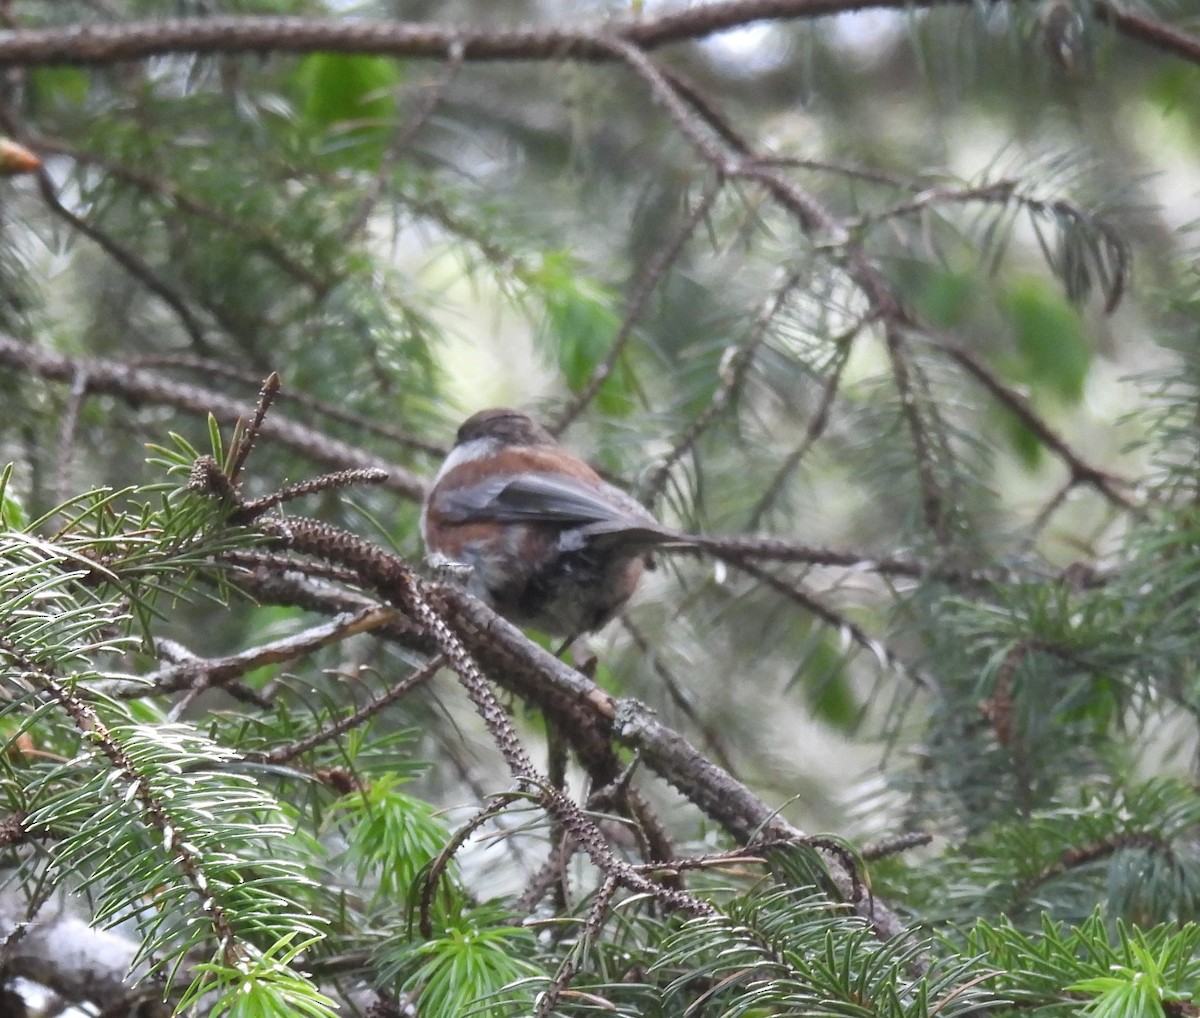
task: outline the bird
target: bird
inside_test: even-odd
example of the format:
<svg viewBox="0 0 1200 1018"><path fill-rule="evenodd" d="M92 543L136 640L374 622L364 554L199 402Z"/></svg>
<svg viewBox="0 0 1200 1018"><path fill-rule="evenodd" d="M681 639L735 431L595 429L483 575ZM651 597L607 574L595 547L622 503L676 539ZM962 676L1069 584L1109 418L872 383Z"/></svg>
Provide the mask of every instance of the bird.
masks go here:
<svg viewBox="0 0 1200 1018"><path fill-rule="evenodd" d="M535 628L550 636L576 637L600 628L624 606L639 583L653 547L680 542L683 536L659 524L653 515L629 494L604 481L592 467L560 446L554 437L525 412L498 406L474 413L457 429L456 442L439 469L425 499L419 524L430 566L467 572L466 590L517 626Z"/></svg>

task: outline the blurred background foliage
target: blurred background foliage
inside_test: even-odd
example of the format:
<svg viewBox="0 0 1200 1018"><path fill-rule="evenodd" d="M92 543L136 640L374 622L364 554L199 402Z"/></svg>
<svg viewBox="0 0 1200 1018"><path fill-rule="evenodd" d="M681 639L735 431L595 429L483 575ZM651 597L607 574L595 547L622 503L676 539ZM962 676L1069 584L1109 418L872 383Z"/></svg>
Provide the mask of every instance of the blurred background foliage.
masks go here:
<svg viewBox="0 0 1200 1018"><path fill-rule="evenodd" d="M0 196L0 325L9 337L70 356L107 357L250 403L265 372L280 371L285 389L277 410L428 479L462 417L489 404L519 404L551 423L572 406L622 332L631 338L563 439L682 528L713 534L751 534L922 563L920 578L863 567L777 566L777 574L829 607L823 618L752 578L695 556L660 561L622 623L591 640L603 686L641 700L803 826L861 841L917 830L935 835L933 847L876 868L876 888L925 918L1085 921L1097 906L1148 923L1192 916L1200 881L1195 848L1198 441L1197 275L1194 256L1200 128L1200 66L1122 37L1090 5L1048 0L754 23L654 53L718 107L728 125L834 216L836 230L801 231L789 210L747 179L718 181L635 73L621 63L421 61L342 53L170 56L106 66L4 68L0 127L43 157L45 174L4 183ZM0 456L15 463L9 491L33 518L86 488L162 482L144 449L176 431L203 448L205 420L110 394L78 398L87 367L72 385L6 372ZM497 26L595 23L636 14L625 4L293 2L61 0L0 4L10 27L48 27L162 16L289 14ZM402 750L386 739L355 763L373 774L414 756L431 762L409 787L442 807L504 788L503 765L463 698L448 681L399 702L383 729L419 732ZM359 640L321 653L311 668L251 676L255 685L288 689L315 714L361 695L346 675L384 686L410 667L397 648ZM304 613L267 606L228 612L202 599L173 604L156 628L209 656L302 628ZM321 498L311 511L420 559L416 504L388 489ZM861 250L907 308L904 391L887 335L846 264ZM512 856L478 845L463 854L464 872L494 895L520 888L528 872ZM251 495L317 472L311 457L273 446L252 460ZM686 843L714 839L702 819L656 789L670 829ZM1071 461L967 367L976 362L1075 452ZM1184 29L1196 23L1189 3L1160 12ZM441 837L428 829L397 874ZM1087 845L1102 847L1078 868L1062 860ZM364 840L345 849L360 860L382 850ZM1082 465L1116 477L1106 490ZM675 8L647 0L644 19ZM538 719L517 718L534 741Z"/></svg>

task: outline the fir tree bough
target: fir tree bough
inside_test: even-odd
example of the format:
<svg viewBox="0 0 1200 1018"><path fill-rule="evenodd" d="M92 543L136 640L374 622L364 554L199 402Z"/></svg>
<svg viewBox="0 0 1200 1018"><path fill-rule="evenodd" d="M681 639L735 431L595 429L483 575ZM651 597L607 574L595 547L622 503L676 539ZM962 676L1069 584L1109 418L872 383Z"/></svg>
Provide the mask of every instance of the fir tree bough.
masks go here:
<svg viewBox="0 0 1200 1018"><path fill-rule="evenodd" d="M489 1016L1185 1016L1197 1014L1197 830L1200 394L1194 230L1198 42L1181 10L1119 10L1106 0L891 5L794 0L600 6L588 17L515 0L431 10L290 0L0 2L0 385L0 875L0 1012L19 1014ZM689 551L661 556L625 618L559 656L422 568L418 505L458 420L496 403L520 403L673 526L707 536Z"/></svg>

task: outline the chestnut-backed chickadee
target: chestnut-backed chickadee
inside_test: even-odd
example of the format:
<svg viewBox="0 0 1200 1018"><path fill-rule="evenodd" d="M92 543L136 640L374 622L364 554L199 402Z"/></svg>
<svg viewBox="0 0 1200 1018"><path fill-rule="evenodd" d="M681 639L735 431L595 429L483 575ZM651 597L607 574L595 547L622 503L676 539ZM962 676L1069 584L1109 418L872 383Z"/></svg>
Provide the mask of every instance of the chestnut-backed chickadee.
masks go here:
<svg viewBox="0 0 1200 1018"><path fill-rule="evenodd" d="M574 636L601 627L626 603L640 580L650 546L678 541L682 537L659 525L651 514L630 496L606 482L583 461L562 449L547 431L517 409L495 408L476 412L457 429L456 444L441 467L422 509L421 530L429 560L434 566L459 565L471 570L466 589L515 624L530 625L552 635Z"/></svg>

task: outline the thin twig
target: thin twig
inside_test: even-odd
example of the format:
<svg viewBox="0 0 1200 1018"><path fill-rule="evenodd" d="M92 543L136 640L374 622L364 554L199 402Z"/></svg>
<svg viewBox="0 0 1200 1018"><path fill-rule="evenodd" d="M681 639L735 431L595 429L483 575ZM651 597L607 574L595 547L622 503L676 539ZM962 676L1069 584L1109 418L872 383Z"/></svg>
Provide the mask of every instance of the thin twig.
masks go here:
<svg viewBox="0 0 1200 1018"><path fill-rule="evenodd" d="M435 111L463 65L464 53L462 46L453 46L442 75L429 89L420 106L411 118L397 134L381 158L380 165L371 182L364 190L358 206L341 231L341 240L348 244L366 225L375 207L389 185L391 173L408 147Z"/></svg>
<svg viewBox="0 0 1200 1018"><path fill-rule="evenodd" d="M735 767L719 733L711 724L698 715L674 674L667 668L660 655L645 634L627 615L622 614L621 622L660 680L671 701L697 729L704 740L703 745L731 776L738 777Z"/></svg>
<svg viewBox="0 0 1200 1018"><path fill-rule="evenodd" d="M349 715L304 738L263 753L261 758L264 762L275 764L288 762L321 744L335 739L346 732L361 725L389 705L406 696L434 676L446 663L443 655L437 655L383 693Z"/></svg>
<svg viewBox="0 0 1200 1018"><path fill-rule="evenodd" d="M279 374L273 371L262 382L255 410L250 422L244 427L236 427L229 455L229 465L226 472L230 487L236 488L246 460L261 432L263 422L282 386Z"/></svg>
<svg viewBox="0 0 1200 1018"><path fill-rule="evenodd" d="M563 992L568 988L578 969L589 942L598 936L611 910L612 902L619 885L614 878L609 875L595 892L580 932L581 943L577 944L576 949L565 958L549 987L540 995L533 1013L533 1018L541 1018L552 1014Z"/></svg>
<svg viewBox="0 0 1200 1018"><path fill-rule="evenodd" d="M732 556L717 556L797 604L874 656L881 666L894 670L917 685L933 692L938 692L939 683L930 675L911 666L879 640L847 617L800 588L745 560Z"/></svg>
<svg viewBox="0 0 1200 1018"><path fill-rule="evenodd" d="M1032 551L1042 533L1045 529L1056 512L1064 505L1071 494L1080 483L1078 479L1072 476L1068 476L1067 480L1056 490L1041 508L1027 529L1022 542L1022 553L1027 554Z"/></svg>
<svg viewBox="0 0 1200 1018"><path fill-rule="evenodd" d="M816 409L810 418L803 438L785 457L751 511L747 525L751 530L760 526L763 517L779 496L788 480L812 447L824 434L830 421L833 403L839 391L846 365L849 363L853 336L846 336L840 342L833 369L829 374L822 388L821 396Z"/></svg>
<svg viewBox="0 0 1200 1018"><path fill-rule="evenodd" d="M89 238L133 278L174 312L196 349L207 355L212 353L203 327L189 307L185 299L164 281L139 254L117 241L106 232L70 210L63 203L47 170L41 168L36 175L39 192L50 211L81 234Z"/></svg>
<svg viewBox="0 0 1200 1018"><path fill-rule="evenodd" d="M1017 417L1023 425L1033 433L1043 445L1064 461L1070 470L1073 481L1091 486L1118 508L1136 515L1144 514L1144 509L1121 492L1120 488L1133 489L1132 482L1088 463L1041 418L1024 397L999 380L991 370L972 351L945 339L936 342L936 348L944 352L978 381L1000 403Z"/></svg>
<svg viewBox="0 0 1200 1018"><path fill-rule="evenodd" d="M394 613L391 609L377 607L340 615L328 621L281 639L246 649L225 657L203 658L187 653L183 655L179 646L169 641L164 648L176 661L147 675L143 681L121 685L114 695L130 699L194 688L204 689L217 687L266 665L279 664L305 657L324 647L343 641L351 636L370 631L390 621Z"/></svg>
<svg viewBox="0 0 1200 1018"><path fill-rule="evenodd" d="M497 795L484 807L478 811L454 833L421 875L418 911L418 927L423 937L432 938L432 901L442 875L454 856L469 837L489 820L497 816L514 801L525 798L525 793L513 791Z"/></svg>
<svg viewBox="0 0 1200 1018"><path fill-rule="evenodd" d="M69 498L69 472L80 412L86 399L87 391L86 367L81 365L70 387L66 408L60 425L57 458L57 481L55 489L55 503L61 505Z"/></svg>
<svg viewBox="0 0 1200 1018"><path fill-rule="evenodd" d="M752 324L748 333L737 346L728 348L719 370L719 380L707 404L677 439L645 483L640 493L644 501L652 501L662 490L673 467L695 444L711 424L727 407L741 384L766 336L771 325L801 281L799 272L793 272L788 275L770 300L766 302Z"/></svg>
<svg viewBox="0 0 1200 1018"><path fill-rule="evenodd" d="M588 380L549 428L552 435L559 436L583 413L610 376L632 336L635 326L645 313L651 297L696 230L708 215L722 189L722 181L718 175L704 190L699 200L679 224L667 244L659 248L642 273L626 304L620 327L605 356L594 368Z"/></svg>
<svg viewBox="0 0 1200 1018"><path fill-rule="evenodd" d="M229 519L230 524L243 525L253 521L272 509L302 497L360 484L380 484L387 480L387 471L375 468L338 471L306 480L285 485L276 491L257 499L245 501Z"/></svg>

